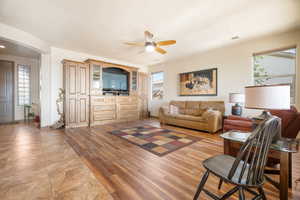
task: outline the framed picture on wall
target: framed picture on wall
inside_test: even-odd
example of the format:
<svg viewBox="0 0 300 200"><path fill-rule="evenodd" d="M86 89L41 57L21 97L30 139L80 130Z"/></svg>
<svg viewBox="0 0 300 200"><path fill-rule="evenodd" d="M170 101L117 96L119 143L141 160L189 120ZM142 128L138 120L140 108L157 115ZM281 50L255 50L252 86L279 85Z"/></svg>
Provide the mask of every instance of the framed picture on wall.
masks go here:
<svg viewBox="0 0 300 200"><path fill-rule="evenodd" d="M180 75L180 96L217 96L217 68L213 68L211 69L202 70L178 74Z"/></svg>

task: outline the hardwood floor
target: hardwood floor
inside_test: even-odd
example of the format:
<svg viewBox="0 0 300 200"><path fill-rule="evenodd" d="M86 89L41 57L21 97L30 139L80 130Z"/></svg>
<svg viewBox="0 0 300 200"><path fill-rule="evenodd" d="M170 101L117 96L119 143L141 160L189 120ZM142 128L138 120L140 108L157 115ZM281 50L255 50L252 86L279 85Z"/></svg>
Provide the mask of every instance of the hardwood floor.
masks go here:
<svg viewBox="0 0 300 200"><path fill-rule="evenodd" d="M183 200L192 198L203 172L202 161L211 156L223 153L223 141L219 136L192 130L178 128L171 126L164 126L164 128L172 129L203 138L198 142L161 157L155 155L118 137L111 135L107 131L145 124L156 126L161 126L155 119L135 122L100 126L93 128L84 128L61 130L38 129L27 124L0 125L0 199L99 199L104 200L109 199L136 200L134 199L157 200L163 199L168 200L174 199ZM217 190L218 180L211 175L206 185L209 190L220 194L232 187L225 183L221 190ZM293 181L300 177L300 154L293 154ZM264 186L268 199L273 200L278 199L278 191L268 183ZM289 193L290 199L300 199L300 185L294 184ZM200 199L210 199L202 194ZM238 199L237 195L230 199Z"/></svg>
<svg viewBox="0 0 300 200"><path fill-rule="evenodd" d="M178 128L171 126L165 126L164 128L172 129L203 138L205 138L200 141L162 157L157 156L120 138L106 133L108 131L145 124L156 126L160 126L156 119L136 122L101 126L89 129L85 128L77 129L71 129L66 131L67 141L93 171L100 182L104 184L114 199L147 199L151 200L156 199L176 199L181 200L188 199L192 199L197 185L203 173L202 161L211 156L223 153L223 141L216 133L214 135L191 130ZM225 185L219 192L217 189L218 179L212 176L208 180L206 187L210 190L220 194L230 189L231 185ZM278 199L279 192L269 184L265 184L265 188L268 199ZM294 156L294 178L300 177L300 164L299 166L300 154ZM299 199L299 187L290 191L290 199ZM200 199L209 199L203 193ZM238 199L236 196L231 199Z"/></svg>

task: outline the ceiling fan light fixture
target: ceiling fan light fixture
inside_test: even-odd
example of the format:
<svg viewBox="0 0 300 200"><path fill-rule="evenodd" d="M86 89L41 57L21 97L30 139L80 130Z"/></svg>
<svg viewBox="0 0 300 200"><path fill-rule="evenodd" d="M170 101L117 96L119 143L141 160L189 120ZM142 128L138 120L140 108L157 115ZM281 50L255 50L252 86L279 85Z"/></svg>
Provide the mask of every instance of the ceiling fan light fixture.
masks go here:
<svg viewBox="0 0 300 200"><path fill-rule="evenodd" d="M167 51L160 47L163 46L167 46L176 44L176 40L170 40L158 41L154 40L153 35L153 34L148 31L145 31L144 34L145 38L145 42L126 42L123 44L134 46L142 46L146 49L143 50L146 52L156 52L162 54L166 54L167 52Z"/></svg>
<svg viewBox="0 0 300 200"><path fill-rule="evenodd" d="M145 45L145 50L148 52L153 52L155 49L155 47L153 43L149 42L148 41Z"/></svg>

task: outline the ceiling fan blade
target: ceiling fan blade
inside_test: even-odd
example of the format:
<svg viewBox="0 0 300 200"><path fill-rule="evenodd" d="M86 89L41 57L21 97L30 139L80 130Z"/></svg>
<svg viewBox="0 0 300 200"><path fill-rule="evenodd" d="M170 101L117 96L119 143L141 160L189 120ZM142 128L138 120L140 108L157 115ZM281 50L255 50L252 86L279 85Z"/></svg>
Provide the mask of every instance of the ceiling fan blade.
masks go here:
<svg viewBox="0 0 300 200"><path fill-rule="evenodd" d="M164 46L176 44L176 40L167 40L165 41L161 41L155 43L159 46Z"/></svg>
<svg viewBox="0 0 300 200"><path fill-rule="evenodd" d="M156 46L155 51L156 51L162 54L168 53L163 49L158 47L157 48Z"/></svg>
<svg viewBox="0 0 300 200"><path fill-rule="evenodd" d="M124 44L128 45L141 46L145 46L145 43L143 42L124 42Z"/></svg>

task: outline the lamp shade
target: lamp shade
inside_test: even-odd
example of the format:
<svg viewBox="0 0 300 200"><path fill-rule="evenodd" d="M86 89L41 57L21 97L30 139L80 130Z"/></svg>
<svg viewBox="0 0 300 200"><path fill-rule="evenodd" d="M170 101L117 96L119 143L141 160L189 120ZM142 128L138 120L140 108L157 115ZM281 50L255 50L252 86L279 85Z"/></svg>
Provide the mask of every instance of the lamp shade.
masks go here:
<svg viewBox="0 0 300 200"><path fill-rule="evenodd" d="M254 86L250 86L245 88L245 108L256 109L290 109L290 85L286 84L277 84L279 85L274 85Z"/></svg>
<svg viewBox="0 0 300 200"><path fill-rule="evenodd" d="M243 103L245 98L245 95L240 93L230 93L229 96L229 102L232 103Z"/></svg>

